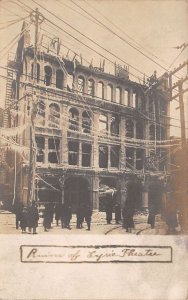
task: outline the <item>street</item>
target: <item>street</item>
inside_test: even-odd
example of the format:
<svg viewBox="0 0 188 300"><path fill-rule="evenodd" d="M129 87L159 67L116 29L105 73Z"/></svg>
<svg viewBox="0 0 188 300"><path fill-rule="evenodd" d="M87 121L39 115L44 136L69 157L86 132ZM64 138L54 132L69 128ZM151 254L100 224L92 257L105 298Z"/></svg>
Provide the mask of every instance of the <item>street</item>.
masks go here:
<svg viewBox="0 0 188 300"><path fill-rule="evenodd" d="M76 215L73 215L70 225L72 230L66 229L62 229L59 221L59 226L56 226L55 219L51 228L48 232L44 232L43 224L43 220L41 217L39 220L39 225L37 229L37 233L42 235L57 234L101 234L108 235L121 234L152 235L165 235L167 232L167 227L164 221L162 221L160 215L156 215L156 224L154 229L151 229L149 224L147 224L147 215L142 213L136 214L134 217L134 221L135 227L132 231L132 233L128 233L122 226L121 224L115 224L114 213L113 216L112 224L106 224L106 216L104 212L93 211L91 226L91 231L87 231L87 226L85 221L83 225L85 227L81 229L76 229ZM0 234L22 234L20 229L17 230L15 224L15 215L8 211L0 210Z"/></svg>

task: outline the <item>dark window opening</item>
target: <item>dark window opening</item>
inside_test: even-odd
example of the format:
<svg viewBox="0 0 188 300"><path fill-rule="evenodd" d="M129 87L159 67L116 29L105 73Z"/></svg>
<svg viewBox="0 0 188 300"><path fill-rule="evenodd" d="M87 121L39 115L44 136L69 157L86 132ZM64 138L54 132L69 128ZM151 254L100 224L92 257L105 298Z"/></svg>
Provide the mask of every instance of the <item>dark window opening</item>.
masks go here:
<svg viewBox="0 0 188 300"><path fill-rule="evenodd" d="M88 94L93 97L94 97L94 80L90 79L89 81L88 79Z"/></svg>
<svg viewBox="0 0 188 300"><path fill-rule="evenodd" d="M52 82L52 68L49 66L45 66L44 71L45 72L44 79L44 83L46 86L50 86Z"/></svg>
<svg viewBox="0 0 188 300"><path fill-rule="evenodd" d="M85 90L85 81L83 77L79 76L78 79L78 91L80 94L84 94Z"/></svg>
<svg viewBox="0 0 188 300"><path fill-rule="evenodd" d="M56 73L56 88L63 89L63 86L64 74L61 70L57 70Z"/></svg>
<svg viewBox="0 0 188 300"><path fill-rule="evenodd" d="M49 110L49 127L58 128L59 128L60 122L60 109L58 105L54 103L52 103L51 105L50 103Z"/></svg>
<svg viewBox="0 0 188 300"><path fill-rule="evenodd" d="M60 140L56 138L51 138L49 139L48 140L48 162L51 163L59 163L59 158L60 144Z"/></svg>
<svg viewBox="0 0 188 300"><path fill-rule="evenodd" d="M126 167L129 169L134 169L134 148L127 148L126 151Z"/></svg>
<svg viewBox="0 0 188 300"><path fill-rule="evenodd" d="M130 120L126 120L126 137L131 138L135 137L134 136L134 123Z"/></svg>
<svg viewBox="0 0 188 300"><path fill-rule="evenodd" d="M69 111L69 129L76 131L80 130L79 129L79 113L77 109L75 108L71 108Z"/></svg>
<svg viewBox="0 0 188 300"><path fill-rule="evenodd" d="M142 149L136 149L136 169L138 170L142 170L143 168L144 154L144 150Z"/></svg>
<svg viewBox="0 0 188 300"><path fill-rule="evenodd" d="M45 141L44 137L36 136L36 144L37 148L36 161L39 162L44 162L44 155Z"/></svg>
<svg viewBox="0 0 188 300"><path fill-rule="evenodd" d="M78 142L70 141L69 140L68 147L68 159L69 165L76 165L78 164L79 154L79 144Z"/></svg>
<svg viewBox="0 0 188 300"><path fill-rule="evenodd" d="M111 167L118 168L119 166L119 146L111 146L110 151L110 155Z"/></svg>
<svg viewBox="0 0 188 300"><path fill-rule="evenodd" d="M102 99L104 99L104 84L101 82L99 82L98 85L98 97Z"/></svg>
<svg viewBox="0 0 188 300"><path fill-rule="evenodd" d="M99 167L102 168L107 168L108 166L108 146L102 145L100 145L99 148Z"/></svg>
<svg viewBox="0 0 188 300"><path fill-rule="evenodd" d="M91 129L91 120L90 113L86 111L84 111L82 115L82 129L83 133L90 133Z"/></svg>
<svg viewBox="0 0 188 300"><path fill-rule="evenodd" d="M108 130L108 120L107 116L103 115L100 115L99 118L99 130L101 133L105 133L106 134Z"/></svg>
<svg viewBox="0 0 188 300"><path fill-rule="evenodd" d="M144 129L142 123L138 122L137 124L136 122L136 138L139 139L143 139L144 135Z"/></svg>
<svg viewBox="0 0 188 300"><path fill-rule="evenodd" d="M82 146L82 166L87 167L89 167L91 164L91 144L89 144L83 143Z"/></svg>
<svg viewBox="0 0 188 300"><path fill-rule="evenodd" d="M156 132L155 127L154 125L151 125L149 129L149 132L150 140L155 140L155 130Z"/></svg>
<svg viewBox="0 0 188 300"><path fill-rule="evenodd" d="M34 63L32 63L31 68L31 79L34 79L36 75L36 79L38 83L40 80L40 64L37 63L36 66L36 74L34 77Z"/></svg>
<svg viewBox="0 0 188 300"><path fill-rule="evenodd" d="M119 135L119 119L116 115L112 115L111 118L110 131L112 135Z"/></svg>

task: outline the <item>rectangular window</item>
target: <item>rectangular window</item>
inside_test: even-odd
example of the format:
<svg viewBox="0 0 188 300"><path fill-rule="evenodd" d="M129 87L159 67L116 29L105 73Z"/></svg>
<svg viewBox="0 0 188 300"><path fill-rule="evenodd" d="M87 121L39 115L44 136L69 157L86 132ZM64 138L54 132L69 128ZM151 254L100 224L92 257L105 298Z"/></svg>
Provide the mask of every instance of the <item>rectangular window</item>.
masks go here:
<svg viewBox="0 0 188 300"><path fill-rule="evenodd" d="M45 142L44 137L38 136L36 136L37 153L36 157L36 161L39 162L44 162L44 154Z"/></svg>
<svg viewBox="0 0 188 300"><path fill-rule="evenodd" d="M100 145L99 148L99 167L102 168L107 168L108 166L108 146L104 145Z"/></svg>
<svg viewBox="0 0 188 300"><path fill-rule="evenodd" d="M68 159L69 165L76 165L78 164L79 154L79 144L78 142L70 141L69 140L68 147Z"/></svg>
<svg viewBox="0 0 188 300"><path fill-rule="evenodd" d="M111 167L118 168L119 166L119 146L115 145L116 146L111 146L110 151L110 155Z"/></svg>
<svg viewBox="0 0 188 300"><path fill-rule="evenodd" d="M104 115L100 115L99 118L99 131L102 133L106 134L108 130L108 120L107 116Z"/></svg>
<svg viewBox="0 0 188 300"><path fill-rule="evenodd" d="M51 138L49 139L48 140L48 162L51 163L57 163L55 164L59 163L59 158L60 144L60 140L56 138Z"/></svg>
<svg viewBox="0 0 188 300"><path fill-rule="evenodd" d="M141 170L143 169L144 155L144 150L142 149L136 149L136 168L137 170Z"/></svg>
<svg viewBox="0 0 188 300"><path fill-rule="evenodd" d="M136 108L136 105L137 97L136 93L133 93L133 106L132 104L133 108Z"/></svg>
<svg viewBox="0 0 188 300"><path fill-rule="evenodd" d="M130 170L134 169L134 148L127 148L126 151L126 168L128 169L132 169Z"/></svg>
<svg viewBox="0 0 188 300"><path fill-rule="evenodd" d="M82 146L82 166L85 167L90 167L91 165L91 144L89 144L83 143Z"/></svg>

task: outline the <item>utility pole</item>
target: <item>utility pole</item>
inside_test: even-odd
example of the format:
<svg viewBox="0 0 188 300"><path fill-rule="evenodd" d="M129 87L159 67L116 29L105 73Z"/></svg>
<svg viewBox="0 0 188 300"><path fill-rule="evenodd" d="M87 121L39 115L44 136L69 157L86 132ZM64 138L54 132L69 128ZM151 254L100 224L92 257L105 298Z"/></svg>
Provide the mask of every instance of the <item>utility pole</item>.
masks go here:
<svg viewBox="0 0 188 300"><path fill-rule="evenodd" d="M34 51L33 72L33 91L31 104L30 111L31 118L30 133L30 159L29 168L28 185L28 189L27 202L30 203L35 200L35 181L36 161L36 152L35 131L35 127L34 122L37 111L37 101L35 85L36 85L37 81L38 74L37 73L37 66L38 44L38 34L39 24L43 23L44 18L42 14L40 13L39 12L37 7L36 10L30 14L30 18L35 27L35 36Z"/></svg>
<svg viewBox="0 0 188 300"><path fill-rule="evenodd" d="M178 80L178 82L173 85L172 84L172 76L185 67L187 67L186 68L188 72L188 61L186 61L176 69L172 72L170 74L169 80L170 86L171 100L173 100L177 98L179 99L180 119L181 131L181 150L179 159L180 169L180 174L178 171L178 175L175 179L176 183L176 188L180 189L180 192L176 194L178 195L179 207L181 218L182 229L183 233L188 232L188 175L187 152L187 146L186 137L185 124L184 101L183 96L188 90L188 88L183 88L183 84L187 82L188 84L188 75L182 79ZM172 92L176 89L178 89L178 90L174 96Z"/></svg>

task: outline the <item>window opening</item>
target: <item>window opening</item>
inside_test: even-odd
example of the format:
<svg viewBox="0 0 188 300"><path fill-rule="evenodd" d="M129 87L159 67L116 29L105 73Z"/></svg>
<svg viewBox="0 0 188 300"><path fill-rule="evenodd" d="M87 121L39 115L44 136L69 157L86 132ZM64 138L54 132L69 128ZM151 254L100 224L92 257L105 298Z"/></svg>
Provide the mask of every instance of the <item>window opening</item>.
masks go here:
<svg viewBox="0 0 188 300"><path fill-rule="evenodd" d="M60 140L56 138L51 138L49 139L48 140L48 162L51 163L56 163L56 165L59 161L59 157L60 145Z"/></svg>
<svg viewBox="0 0 188 300"><path fill-rule="evenodd" d="M113 99L113 89L111 85L107 85L107 100L112 101Z"/></svg>
<svg viewBox="0 0 188 300"><path fill-rule="evenodd" d="M118 168L119 166L119 146L115 145L113 146L111 146L110 151L110 155L111 167Z"/></svg>
<svg viewBox="0 0 188 300"><path fill-rule="evenodd" d="M35 138L36 142L37 149L36 160L38 162L44 162L44 155L45 141L44 137L38 136L36 136L36 140Z"/></svg>
<svg viewBox="0 0 188 300"><path fill-rule="evenodd" d="M129 93L126 89L124 92L124 103L127 107L129 104Z"/></svg>
<svg viewBox="0 0 188 300"><path fill-rule="evenodd" d="M106 134L108 130L108 120L107 116L104 115L100 115L99 118L99 131L102 133Z"/></svg>
<svg viewBox="0 0 188 300"><path fill-rule="evenodd" d="M52 103L51 105L50 103L49 110L49 127L58 128L59 128L60 122L60 109L58 105L54 103Z"/></svg>
<svg viewBox="0 0 188 300"><path fill-rule="evenodd" d="M99 167L102 168L107 168L108 166L108 146L103 145L99 145Z"/></svg>
<svg viewBox="0 0 188 300"><path fill-rule="evenodd" d="M74 141L69 141L68 144L68 159L69 165L76 165L78 164L79 152L79 143Z"/></svg>
<svg viewBox="0 0 188 300"><path fill-rule="evenodd" d="M64 74L61 70L57 70L56 73L56 88L63 89L63 86Z"/></svg>
<svg viewBox="0 0 188 300"><path fill-rule="evenodd" d="M116 103L121 103L121 90L118 86L116 89Z"/></svg>
<svg viewBox="0 0 188 300"><path fill-rule="evenodd" d="M134 170L134 148L126 148L126 166L127 168L132 170L133 168Z"/></svg>
<svg viewBox="0 0 188 300"><path fill-rule="evenodd" d="M118 116L114 115L112 115L111 118L110 131L112 135L119 135L119 120Z"/></svg>
<svg viewBox="0 0 188 300"><path fill-rule="evenodd" d="M73 108L72 107L69 111L69 129L76 131L80 130L79 129L79 113L77 109Z"/></svg>
<svg viewBox="0 0 188 300"><path fill-rule="evenodd" d="M126 137L131 138L135 137L134 136L134 123L130 120L126 120Z"/></svg>
<svg viewBox="0 0 188 300"><path fill-rule="evenodd" d="M84 111L82 115L82 129L83 133L90 133L91 129L91 122L90 113L86 111Z"/></svg>
<svg viewBox="0 0 188 300"><path fill-rule="evenodd" d="M78 93L83 94L84 94L85 90L85 81L83 77L79 76L78 79Z"/></svg>
<svg viewBox="0 0 188 300"><path fill-rule="evenodd" d="M142 149L136 149L136 169L138 170L142 170L143 168L144 154L144 150Z"/></svg>
<svg viewBox="0 0 188 300"><path fill-rule="evenodd" d="M136 138L139 139L143 139L144 133L143 127L142 123L138 122L136 124Z"/></svg>
<svg viewBox="0 0 188 300"><path fill-rule="evenodd" d="M44 79L44 83L46 86L50 86L52 82L52 68L49 66L45 66L44 71L45 72Z"/></svg>
<svg viewBox="0 0 188 300"><path fill-rule="evenodd" d="M104 99L104 84L101 82L99 82L98 85L98 97L102 99Z"/></svg>
<svg viewBox="0 0 188 300"><path fill-rule="evenodd" d="M82 166L87 167L89 167L91 164L91 144L89 144L83 143L82 146Z"/></svg>
<svg viewBox="0 0 188 300"><path fill-rule="evenodd" d="M94 97L94 80L90 79L89 81L88 79L88 94L93 97Z"/></svg>

